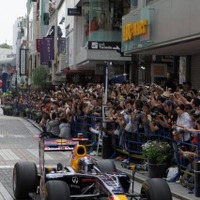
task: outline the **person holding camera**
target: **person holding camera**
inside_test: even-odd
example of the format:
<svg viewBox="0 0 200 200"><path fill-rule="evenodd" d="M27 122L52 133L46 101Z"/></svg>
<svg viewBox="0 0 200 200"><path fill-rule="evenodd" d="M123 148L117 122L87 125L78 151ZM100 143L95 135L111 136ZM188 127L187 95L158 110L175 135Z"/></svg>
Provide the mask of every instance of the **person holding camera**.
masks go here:
<svg viewBox="0 0 200 200"><path fill-rule="evenodd" d="M155 132L151 130L153 130L154 129L150 127L150 123L152 123L152 119L150 111L151 109L149 104L148 103L144 103L142 108L142 112L141 119L143 123L144 131L144 135L146 139L146 140L153 139L153 138L155 134Z"/></svg>
<svg viewBox="0 0 200 200"><path fill-rule="evenodd" d="M191 117L185 110L185 105L183 104L178 104L176 107L176 111L178 115L178 117L176 122L177 123L172 126L174 129L174 139L177 139L175 140L180 141L186 143L190 143L191 135L189 131L186 130L194 127L194 125ZM187 145L189 149L191 147Z"/></svg>
<svg viewBox="0 0 200 200"><path fill-rule="evenodd" d="M161 120L159 122L165 129L166 133L168 133L171 137L172 131L172 127L175 122L176 122L178 114L177 116L177 114L176 110L174 108L174 103L170 100L166 100L162 105L165 113L166 114L162 115Z"/></svg>

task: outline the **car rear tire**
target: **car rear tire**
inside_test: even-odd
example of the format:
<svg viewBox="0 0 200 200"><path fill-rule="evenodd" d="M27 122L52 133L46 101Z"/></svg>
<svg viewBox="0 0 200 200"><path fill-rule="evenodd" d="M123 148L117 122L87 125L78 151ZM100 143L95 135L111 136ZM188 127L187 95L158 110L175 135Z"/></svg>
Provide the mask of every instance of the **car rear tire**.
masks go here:
<svg viewBox="0 0 200 200"><path fill-rule="evenodd" d="M152 178L154 179L149 179L145 181L142 185L141 190L142 197L149 200L172 200L172 195L169 187L165 180L164 180L160 178Z"/></svg>
<svg viewBox="0 0 200 200"><path fill-rule="evenodd" d="M19 162L15 164L13 171L13 178L12 182L13 186L13 192L16 199L20 199L20 200L29 198L29 193L36 193L38 181L38 177L36 164L32 162Z"/></svg>
<svg viewBox="0 0 200 200"><path fill-rule="evenodd" d="M68 200L72 199L70 197L70 192L69 187L66 182L58 180L54 180L52 181L48 181L45 186L46 188L45 192L46 192L45 200Z"/></svg>
<svg viewBox="0 0 200 200"><path fill-rule="evenodd" d="M114 164L113 160L109 159L104 159L106 160L100 160L96 161L96 165L100 171L105 172L109 172L107 173L111 172L109 173L114 172L118 171L116 169L115 162Z"/></svg>

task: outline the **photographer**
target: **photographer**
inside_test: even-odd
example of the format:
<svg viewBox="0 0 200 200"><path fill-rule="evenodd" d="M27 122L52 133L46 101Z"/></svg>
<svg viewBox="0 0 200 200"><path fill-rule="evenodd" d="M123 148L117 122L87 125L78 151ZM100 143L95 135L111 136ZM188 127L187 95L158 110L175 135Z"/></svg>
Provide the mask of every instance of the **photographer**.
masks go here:
<svg viewBox="0 0 200 200"><path fill-rule="evenodd" d="M156 132L160 130L162 127L160 123L159 122L158 113L160 112L155 112L155 111L153 112L149 112L151 113L147 115L147 119L148 119L151 132L154 132L156 135Z"/></svg>
<svg viewBox="0 0 200 200"><path fill-rule="evenodd" d="M175 136L174 139L175 139L182 142L186 143L190 143L191 135L187 130L187 128L193 128L194 125L191 116L185 111L185 107L184 104L180 104L176 106L176 111L178 115L178 117L176 122L177 123L173 125L174 131L175 129L174 136ZM190 146L185 144L189 149L190 147Z"/></svg>
<svg viewBox="0 0 200 200"><path fill-rule="evenodd" d="M140 140L140 136L137 135L139 135L138 132L140 133L144 131L144 127L141 119L142 113L142 111L143 101L142 101L139 99L137 99L133 104L131 110L131 107L127 105L127 102L131 103L129 102L131 101L127 101L125 105L125 106L129 108L126 114L125 119L127 119L129 120L125 127L126 143L126 147L127 147L129 151L134 150L138 150L137 147L136 143Z"/></svg>
<svg viewBox="0 0 200 200"><path fill-rule="evenodd" d="M141 118L143 123L144 131L144 135L146 139L146 140L151 139L152 139L154 135L154 130L153 132L150 126L151 121L152 123L152 119L150 115L150 105L148 103L144 103L142 109L142 113Z"/></svg>
<svg viewBox="0 0 200 200"><path fill-rule="evenodd" d="M174 108L174 104L171 100L167 100L162 104L165 114L163 115L161 115L159 122L165 130L165 132L169 134L169 136L172 136L172 125L176 122L178 114L177 116L177 114L176 110Z"/></svg>

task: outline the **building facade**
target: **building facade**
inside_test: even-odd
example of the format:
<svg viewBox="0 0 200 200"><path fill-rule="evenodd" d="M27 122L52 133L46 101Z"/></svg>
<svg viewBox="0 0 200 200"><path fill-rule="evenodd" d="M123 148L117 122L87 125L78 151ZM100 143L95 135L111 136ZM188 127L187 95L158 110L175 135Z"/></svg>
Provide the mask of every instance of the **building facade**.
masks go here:
<svg viewBox="0 0 200 200"><path fill-rule="evenodd" d="M105 65L109 65L109 73L110 77L130 72L131 67L130 66L131 57L121 55L121 38L122 16L128 12L130 8L128 1L116 0L117 1L97 0L78 1L76 0L41 0L33 1L27 0L29 26L28 35L29 62L28 66L31 71L36 66L42 65L47 67L51 76L51 80L53 84L57 84L60 82L66 81L66 69L75 70L92 70L99 81L103 75ZM39 44L40 49L37 48ZM43 45L47 43L47 46Z"/></svg>
<svg viewBox="0 0 200 200"><path fill-rule="evenodd" d="M165 77L167 72L173 72L180 84L186 81L190 81L195 88L200 88L200 84L198 75L200 70L199 66L200 60L200 23L199 19L200 15L199 11L200 7L200 1L188 0L131 0L132 8L128 14L124 16L122 22L123 26L122 31L122 51L127 54L136 55L140 55L140 57L144 57L144 55L152 55L152 61L146 65L146 70L145 74L151 74L150 80L151 82L157 80L161 81ZM140 63L136 66L140 71L141 67Z"/></svg>
<svg viewBox="0 0 200 200"><path fill-rule="evenodd" d="M96 80L100 80L100 76L104 76L105 65L109 66L109 76L111 77L125 73L129 74L129 80L138 84L145 84L154 82L161 83L165 81L167 72L172 72L177 80L180 84L186 81L191 81L194 88L200 88L200 83L198 78L200 55L200 41L199 16L200 2L192 0L129 0L125 1L121 0L27 0L27 28L23 28L27 40L26 47L28 50L28 61L26 66L29 72L41 64L49 70L50 78L53 84L66 81L66 77L67 69L74 70L93 70L96 76ZM20 47L25 39L21 37L16 44Z"/></svg>

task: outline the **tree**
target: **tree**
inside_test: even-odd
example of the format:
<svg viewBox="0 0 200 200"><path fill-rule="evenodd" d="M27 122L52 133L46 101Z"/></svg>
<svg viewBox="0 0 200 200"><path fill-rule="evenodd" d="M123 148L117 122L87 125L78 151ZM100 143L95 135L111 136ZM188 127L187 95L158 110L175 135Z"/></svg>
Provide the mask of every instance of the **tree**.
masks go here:
<svg viewBox="0 0 200 200"><path fill-rule="evenodd" d="M6 43L3 44L0 44L0 48L9 49L11 49L13 47L11 46Z"/></svg>
<svg viewBox="0 0 200 200"><path fill-rule="evenodd" d="M48 77L48 72L46 68L41 66L38 67L32 71L31 75L33 84L37 86L45 87L46 85L46 81Z"/></svg>

